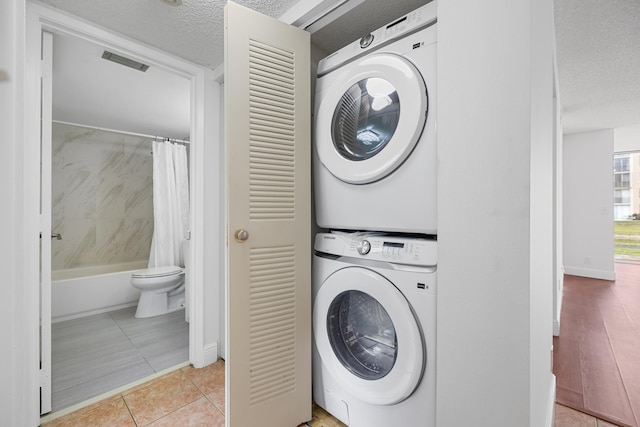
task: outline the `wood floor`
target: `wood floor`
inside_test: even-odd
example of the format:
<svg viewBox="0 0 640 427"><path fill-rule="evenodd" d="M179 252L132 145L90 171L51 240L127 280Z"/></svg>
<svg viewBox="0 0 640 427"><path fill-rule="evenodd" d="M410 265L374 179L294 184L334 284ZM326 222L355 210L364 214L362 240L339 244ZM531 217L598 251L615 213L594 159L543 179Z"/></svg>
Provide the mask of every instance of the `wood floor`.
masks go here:
<svg viewBox="0 0 640 427"><path fill-rule="evenodd" d="M628 263L615 263L616 282L571 276L565 276L560 335L554 338L554 371L557 382L556 402L625 427L640 427L640 264Z"/></svg>

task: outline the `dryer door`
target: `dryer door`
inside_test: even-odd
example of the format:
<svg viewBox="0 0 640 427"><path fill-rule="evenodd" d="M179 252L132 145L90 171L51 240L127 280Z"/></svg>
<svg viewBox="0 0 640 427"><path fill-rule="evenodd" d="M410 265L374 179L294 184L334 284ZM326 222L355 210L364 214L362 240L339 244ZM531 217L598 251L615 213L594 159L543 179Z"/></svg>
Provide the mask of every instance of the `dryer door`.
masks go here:
<svg viewBox="0 0 640 427"><path fill-rule="evenodd" d="M370 55L321 78L318 83L318 104L316 122L316 147L320 161L337 178L350 184L364 184L380 180L392 172L408 157L418 141L425 125L428 107L428 95L424 80L414 65L402 56L387 53Z"/></svg>
<svg viewBox="0 0 640 427"><path fill-rule="evenodd" d="M363 267L348 267L337 271L327 278L317 293L314 305L313 318L315 341L323 363L344 389L366 403L380 405L395 404L407 398L420 383L426 360L423 339L416 319L406 298L389 280L377 273Z"/></svg>

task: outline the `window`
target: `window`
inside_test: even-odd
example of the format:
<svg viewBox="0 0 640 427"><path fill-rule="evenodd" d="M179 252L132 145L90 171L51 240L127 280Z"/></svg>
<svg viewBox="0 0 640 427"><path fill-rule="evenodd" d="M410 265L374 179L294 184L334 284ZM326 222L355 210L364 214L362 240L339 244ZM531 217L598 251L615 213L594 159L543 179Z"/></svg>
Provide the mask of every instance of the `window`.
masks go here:
<svg viewBox="0 0 640 427"><path fill-rule="evenodd" d="M616 155L614 158L614 172L628 172L630 169L630 159L628 155Z"/></svg>
<svg viewBox="0 0 640 427"><path fill-rule="evenodd" d="M629 188L630 186L630 174L628 173L616 173L614 176L614 187L617 188Z"/></svg>
<svg viewBox="0 0 640 427"><path fill-rule="evenodd" d="M631 197L630 190L623 190L617 189L615 190L614 191L614 203L619 204L629 204L630 202Z"/></svg>

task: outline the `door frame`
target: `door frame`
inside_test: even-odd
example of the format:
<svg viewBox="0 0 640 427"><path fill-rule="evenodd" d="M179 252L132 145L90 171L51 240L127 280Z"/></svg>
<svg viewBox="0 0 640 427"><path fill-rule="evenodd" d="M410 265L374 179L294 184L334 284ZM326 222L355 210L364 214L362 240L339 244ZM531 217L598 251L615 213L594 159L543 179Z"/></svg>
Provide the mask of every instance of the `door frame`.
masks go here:
<svg viewBox="0 0 640 427"><path fill-rule="evenodd" d="M219 87L212 77L212 71L155 49L146 46L44 6L27 2L25 63L26 63L24 114L25 128L25 155L23 181L24 211L25 279L30 288L23 309L32 322L28 340L38 343L39 295L38 262L39 258L40 116L40 72L41 32L45 31L80 38L131 56L142 61L165 69L188 79L191 87L190 165L192 272L192 289L190 293L189 361L196 367L202 367L217 359L217 345L205 344L204 314L206 302L204 292L204 271L221 264L223 245L208 245L207 266L204 261L205 231L213 236L218 235L223 224L217 209L211 209L207 217L207 223L214 226L205 230L205 206L213 200L220 200L220 182L207 183L207 191L212 194L205 196L205 152L210 157L220 144L215 129L217 121L216 103L211 101L219 94ZM27 399L35 404L39 399L39 389L29 389ZM219 287L217 278L211 278L212 287ZM39 346L30 349L38 359ZM213 148L205 150L205 143L209 143ZM214 331L213 336L218 340L218 333ZM31 377L33 368L27 368Z"/></svg>

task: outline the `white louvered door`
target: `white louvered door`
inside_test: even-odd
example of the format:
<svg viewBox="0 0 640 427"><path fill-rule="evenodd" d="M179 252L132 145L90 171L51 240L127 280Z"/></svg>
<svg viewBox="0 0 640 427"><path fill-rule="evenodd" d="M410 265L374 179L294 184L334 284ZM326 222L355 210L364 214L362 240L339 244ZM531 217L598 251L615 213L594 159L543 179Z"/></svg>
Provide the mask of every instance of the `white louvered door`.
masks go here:
<svg viewBox="0 0 640 427"><path fill-rule="evenodd" d="M311 418L311 317L310 294L311 266L310 195L310 45L308 33L228 1L225 11L225 108L226 116L228 280L227 305L227 425L234 427L257 425L268 427L294 427Z"/></svg>

